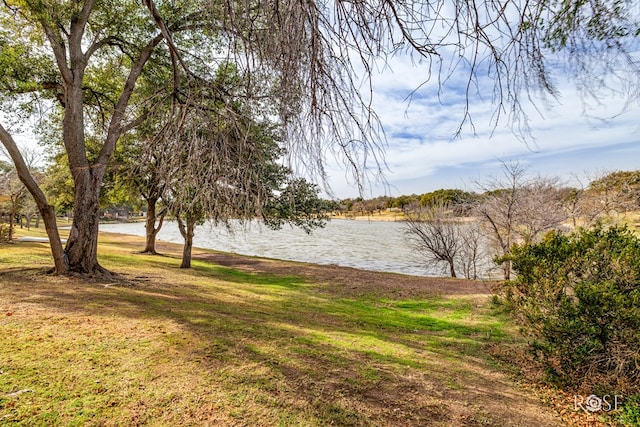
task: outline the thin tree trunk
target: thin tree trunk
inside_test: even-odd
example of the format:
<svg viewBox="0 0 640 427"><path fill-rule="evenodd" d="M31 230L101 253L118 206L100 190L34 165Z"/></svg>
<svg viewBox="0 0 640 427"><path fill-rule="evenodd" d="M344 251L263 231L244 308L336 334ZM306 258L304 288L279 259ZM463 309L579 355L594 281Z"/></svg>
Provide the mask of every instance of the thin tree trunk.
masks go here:
<svg viewBox="0 0 640 427"><path fill-rule="evenodd" d="M8 240L10 243L13 239L13 234L15 222L15 215L13 211L13 209L12 208L9 214L9 223L8 236Z"/></svg>
<svg viewBox="0 0 640 427"><path fill-rule="evenodd" d="M147 216L145 225L146 235L145 249L141 252L144 253L157 254L155 247L156 238L162 226L165 215L164 212L157 216L157 198L151 198L147 200ZM158 221L158 225L156 227L156 221Z"/></svg>
<svg viewBox="0 0 640 427"><path fill-rule="evenodd" d="M455 270L454 264L453 261L449 261L450 271L451 276L452 278L456 278L457 276Z"/></svg>
<svg viewBox="0 0 640 427"><path fill-rule="evenodd" d="M187 237L185 238L185 242L183 247L183 251L182 262L180 268L191 268L192 249L193 245L193 224L191 224L186 227L190 230L187 233Z"/></svg>
<svg viewBox="0 0 640 427"><path fill-rule="evenodd" d="M191 262L193 242L194 231L195 225L195 220L188 217L186 219L186 225L180 216L176 216L180 232L184 239L182 262L180 268L191 268Z"/></svg>
<svg viewBox="0 0 640 427"><path fill-rule="evenodd" d="M511 262L510 260L505 260L503 263L504 280L510 280L511 272Z"/></svg>
<svg viewBox="0 0 640 427"><path fill-rule="evenodd" d="M48 204L44 194L31 174L14 140L8 132L0 125L0 140L7 150L15 166L19 177L27 189L32 195L42 217L49 240L55 267L55 272L62 275L68 271L68 266L66 258L61 242L57 226L54 208Z"/></svg>
<svg viewBox="0 0 640 427"><path fill-rule="evenodd" d="M151 231L148 226L149 222L149 219L147 219L147 225L146 236L145 247L142 253L153 254L157 254L155 247L156 238L158 231L152 226Z"/></svg>

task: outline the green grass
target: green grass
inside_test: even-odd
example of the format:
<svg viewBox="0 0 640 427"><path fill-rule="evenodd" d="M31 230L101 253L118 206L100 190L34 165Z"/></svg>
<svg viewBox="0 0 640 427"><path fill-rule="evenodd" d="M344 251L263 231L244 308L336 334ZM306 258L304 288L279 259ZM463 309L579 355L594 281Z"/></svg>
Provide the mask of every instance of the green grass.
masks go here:
<svg viewBox="0 0 640 427"><path fill-rule="evenodd" d="M121 280L110 283L45 275L50 256L44 243L0 245L0 425L48 426L53 425L265 425L269 426L462 425L543 425L546 419L534 414L544 412L535 397L517 388L509 376L499 370L486 349L498 345L521 345L510 324L492 309L487 295L402 298L374 297L369 293L347 298L333 293L321 284L298 277L256 273L195 261L193 270L180 270L177 256L152 256L136 254L138 240L101 236L100 263L121 275ZM505 412L505 395L519 403Z"/></svg>

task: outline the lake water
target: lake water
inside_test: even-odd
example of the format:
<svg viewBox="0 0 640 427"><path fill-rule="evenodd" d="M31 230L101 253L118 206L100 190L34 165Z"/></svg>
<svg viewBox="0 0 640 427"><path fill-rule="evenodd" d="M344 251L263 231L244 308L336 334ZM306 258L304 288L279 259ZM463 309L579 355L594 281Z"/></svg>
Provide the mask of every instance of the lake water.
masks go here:
<svg viewBox="0 0 640 427"><path fill-rule="evenodd" d="M238 254L321 264L332 264L376 271L381 271L423 276L442 276L444 271L429 269L422 264L419 257L407 242L404 233L404 222L393 222L350 220L330 220L323 229L314 230L310 235L299 229L286 226L276 232L254 221L245 228L236 225L231 233L224 227L218 227L207 224L197 227L195 231L194 246ZM119 223L117 224L100 224L100 230L105 231L145 236L144 223ZM158 236L159 240L177 243L184 243L175 221L166 221Z"/></svg>

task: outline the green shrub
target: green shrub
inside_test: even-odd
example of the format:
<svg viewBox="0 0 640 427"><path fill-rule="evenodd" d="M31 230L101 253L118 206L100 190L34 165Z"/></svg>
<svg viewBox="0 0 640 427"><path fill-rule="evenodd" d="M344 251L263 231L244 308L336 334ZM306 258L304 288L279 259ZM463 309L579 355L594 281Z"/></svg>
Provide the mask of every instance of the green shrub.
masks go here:
<svg viewBox="0 0 640 427"><path fill-rule="evenodd" d="M553 231L539 244L514 248L509 257L517 274L517 278L504 284L504 295L513 312L524 325L532 338L531 348L544 364L552 379L563 385L592 389L602 393L611 391L618 394L628 391L637 391L640 384L640 240L625 227L597 228L590 230L580 230L569 236Z"/></svg>
<svg viewBox="0 0 640 427"><path fill-rule="evenodd" d="M621 410L620 418L625 426L640 426L640 394L635 394L625 400Z"/></svg>

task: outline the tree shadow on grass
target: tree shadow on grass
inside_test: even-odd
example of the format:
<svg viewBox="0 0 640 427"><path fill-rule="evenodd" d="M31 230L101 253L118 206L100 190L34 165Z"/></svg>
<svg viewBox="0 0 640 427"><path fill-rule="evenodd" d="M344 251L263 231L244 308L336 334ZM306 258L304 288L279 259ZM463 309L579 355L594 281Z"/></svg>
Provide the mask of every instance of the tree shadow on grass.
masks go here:
<svg viewBox="0 0 640 427"><path fill-rule="evenodd" d="M158 323L169 321L178 325L194 342L188 348L191 357L201 361L202 374L212 376L233 397L242 390L255 412L266 411L265 406L284 405L293 417L312 417L318 425L461 425L530 426L553 425L552 419L541 413L534 400L511 387L504 376L491 370L484 356L461 351L462 342L479 350L489 327L485 325L475 327L437 317L431 312L417 313L413 308L389 307L370 299L348 299L315 292L315 284L297 277L250 273L216 265L198 264L193 271L176 270L170 263L145 259L151 268L149 274L122 274L122 282L88 282L79 278L47 277L36 290L28 285L30 280L43 277L38 270L31 271L32 279L25 281L26 270L4 271L0 276L3 298L12 303L34 304L74 315L115 317L121 319L157 319Z"/></svg>

